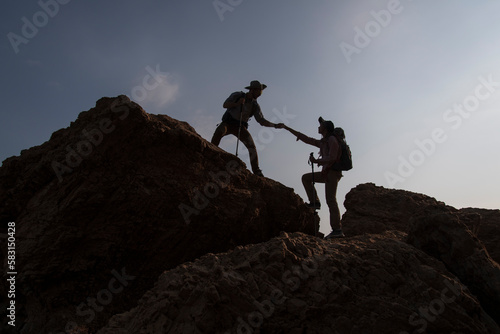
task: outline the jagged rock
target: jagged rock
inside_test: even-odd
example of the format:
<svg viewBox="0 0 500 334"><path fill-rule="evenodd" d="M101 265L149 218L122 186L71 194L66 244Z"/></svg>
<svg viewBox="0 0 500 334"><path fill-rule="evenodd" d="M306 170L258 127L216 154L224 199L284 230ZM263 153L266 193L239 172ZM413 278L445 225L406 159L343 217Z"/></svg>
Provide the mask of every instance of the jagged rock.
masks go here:
<svg viewBox="0 0 500 334"><path fill-rule="evenodd" d="M1 321L0 333L34 333L109 334L121 333L292 333L500 333L490 314L498 320L498 269L476 238L481 239L495 260L499 260L500 211L467 208L458 210L425 195L366 184L357 186L346 197L343 224L347 239L326 241L313 237L312 212L292 190L272 180L253 176L240 160L205 141L187 124L162 115L151 115L124 96L100 99L94 108L81 114L69 127L55 132L47 142L6 160L0 169L0 228L3 234L7 222L16 221L16 301L17 327L6 327L6 316ZM5 239L0 238L0 256L5 266L7 248ZM427 216L435 212L448 214L443 222ZM6 277L3 273L0 294L7 296ZM6 309L7 301L3 297L0 307ZM279 231L306 232L289 234Z"/></svg>
<svg viewBox="0 0 500 334"><path fill-rule="evenodd" d="M491 258L500 264L500 210L494 210L474 208L465 208L459 210L460 216L460 220L470 228L486 247ZM476 225L476 229L474 232L473 230Z"/></svg>
<svg viewBox="0 0 500 334"><path fill-rule="evenodd" d="M343 229L346 234L351 236L369 233L382 233L386 231L395 230L408 233L410 219L414 216L423 215L437 208L457 214L462 222L468 226L470 230L474 232L485 245L493 260L500 263L500 210L492 210L471 208L457 209L433 198L425 195L402 190L389 189L378 186L371 183L357 185L346 196L344 204L346 211L342 218Z"/></svg>
<svg viewBox="0 0 500 334"><path fill-rule="evenodd" d="M429 208L427 214L414 217L410 220L410 228L408 236L408 242L444 263L448 269L458 277L478 298L486 311L494 318L496 322L500 324L500 266L492 260L483 244L460 219L460 214L441 208Z"/></svg>
<svg viewBox="0 0 500 334"><path fill-rule="evenodd" d="M326 241L299 233L283 234L265 243L240 247L225 254L209 254L193 262L186 263L163 274L153 288L144 295L136 307L127 312L114 316L98 334L152 333L397 333L499 333L500 329L482 309L478 301L460 281L446 270L442 263L405 243L394 239L395 235L367 235L341 240Z"/></svg>
<svg viewBox="0 0 500 334"><path fill-rule="evenodd" d="M25 333L59 333L78 324L89 329L90 333L101 327L110 316L130 308L150 288L163 271L207 253L225 251L238 245L265 241L284 231L314 232L310 222L311 212L291 189L269 179L253 176L239 159L207 142L189 125L166 116L148 114L125 96L100 99L92 109L81 113L70 127L55 132L48 142L25 151L19 156L6 159L0 169L0 218L3 228L8 221L16 221L17 255L17 327L13 330ZM6 279L3 275L0 287L1 296L6 296ZM5 309L7 300L3 297L0 306ZM2 239L1 253L8 249Z"/></svg>
<svg viewBox="0 0 500 334"><path fill-rule="evenodd" d="M346 195L344 203L346 211L342 218L342 223L344 232L349 235L357 235L369 233L382 233L389 230L397 230L407 233L408 229L408 222L411 217L430 205L441 205L445 206L444 202L439 202L435 199L425 195L402 190L397 190L384 188L371 183L357 185Z"/></svg>

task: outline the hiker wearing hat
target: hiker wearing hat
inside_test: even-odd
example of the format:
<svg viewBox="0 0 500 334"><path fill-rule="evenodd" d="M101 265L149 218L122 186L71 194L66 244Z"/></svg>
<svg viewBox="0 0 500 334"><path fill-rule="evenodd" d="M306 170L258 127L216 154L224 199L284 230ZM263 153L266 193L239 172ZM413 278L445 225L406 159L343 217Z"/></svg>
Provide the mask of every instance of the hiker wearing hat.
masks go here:
<svg viewBox="0 0 500 334"><path fill-rule="evenodd" d="M263 176L262 172L259 167L257 151L251 135L248 130L248 121L250 117L254 116L256 120L260 125L268 127L276 127L277 125L269 121L264 118L260 107L256 99L261 96L262 92L267 86L255 80L250 83L250 86L244 87L250 91L246 92L233 92L224 102L223 107L227 109L222 118L222 122L217 127L211 140L212 143L218 146L222 137L231 134L235 136L245 145L249 152L251 166L254 174L259 176Z"/></svg>
<svg viewBox="0 0 500 334"><path fill-rule="evenodd" d="M342 151L338 141L334 134L335 128L333 122L324 120L320 116L318 132L323 136L320 140L309 137L299 132L294 130L283 124L279 124L279 128L285 128L297 137L297 140L301 140L306 143L320 148L320 155L319 159L314 158L311 153L310 161L317 164L322 167L322 172L309 173L302 175L302 181L309 200L308 206L319 210L321 206L313 182L325 183L325 188L326 200L330 213L330 225L332 229L331 233L325 237L327 239L339 237L344 237L342 230L340 213L336 197L337 187L342 175L341 171L332 169L333 164L339 160Z"/></svg>

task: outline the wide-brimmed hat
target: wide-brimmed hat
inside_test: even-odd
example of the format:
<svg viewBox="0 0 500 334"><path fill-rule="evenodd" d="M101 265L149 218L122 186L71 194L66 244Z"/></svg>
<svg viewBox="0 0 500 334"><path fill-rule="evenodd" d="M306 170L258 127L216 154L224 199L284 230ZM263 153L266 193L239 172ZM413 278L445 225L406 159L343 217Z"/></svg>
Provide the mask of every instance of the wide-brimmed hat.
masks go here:
<svg viewBox="0 0 500 334"><path fill-rule="evenodd" d="M259 89L263 90L268 87L266 86L268 85L262 84L256 80L252 81L251 80L250 86L245 87L245 88L250 90L253 89Z"/></svg>
<svg viewBox="0 0 500 334"><path fill-rule="evenodd" d="M326 120L325 120L321 117L320 116L318 120L320 124L321 125L322 125L326 128L329 133L332 133L334 131L335 127L332 121Z"/></svg>

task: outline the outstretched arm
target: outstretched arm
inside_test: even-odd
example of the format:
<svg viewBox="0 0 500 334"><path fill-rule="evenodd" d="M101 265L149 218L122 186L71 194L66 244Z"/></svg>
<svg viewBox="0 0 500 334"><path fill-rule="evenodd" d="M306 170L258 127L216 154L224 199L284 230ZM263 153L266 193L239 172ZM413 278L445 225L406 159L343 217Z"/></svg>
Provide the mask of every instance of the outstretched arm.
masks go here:
<svg viewBox="0 0 500 334"><path fill-rule="evenodd" d="M320 146L319 143L320 141L313 138L307 136L285 125L283 125L283 127L297 137L296 141L300 140L307 144L308 144L319 147Z"/></svg>
<svg viewBox="0 0 500 334"><path fill-rule="evenodd" d="M262 118L259 120L258 121L256 117L257 122L261 125L266 127L270 127L279 128L279 124L276 124L269 121L264 118Z"/></svg>
<svg viewBox="0 0 500 334"><path fill-rule="evenodd" d="M259 107L257 103L257 105L253 107L257 109L256 110L253 116L255 116L256 121L261 125L266 127L270 127L279 128L279 124L276 124L271 122L264 118L264 117L260 109L260 105Z"/></svg>
<svg viewBox="0 0 500 334"><path fill-rule="evenodd" d="M297 140L299 140L301 135L304 136L303 134L283 124L283 128L284 128L290 132L297 137Z"/></svg>

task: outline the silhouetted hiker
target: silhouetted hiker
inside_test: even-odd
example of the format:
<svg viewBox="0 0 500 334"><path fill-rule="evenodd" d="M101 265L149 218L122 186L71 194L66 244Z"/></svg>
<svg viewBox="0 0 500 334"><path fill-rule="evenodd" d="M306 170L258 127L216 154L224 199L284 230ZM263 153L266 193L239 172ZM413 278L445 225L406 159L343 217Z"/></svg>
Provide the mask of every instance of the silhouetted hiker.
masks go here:
<svg viewBox="0 0 500 334"><path fill-rule="evenodd" d="M263 176L262 172L259 167L257 151L251 135L248 130L248 121L250 117L254 116L257 122L263 126L276 128L276 124L270 122L264 118L260 107L256 99L261 96L262 92L267 86L255 80L250 83L250 86L245 87L250 92L235 92L230 95L223 104L223 108L227 109L222 118L222 122L217 127L211 140L212 143L218 146L222 137L231 134L238 137L238 141L240 140L245 145L249 152L250 161L253 173L259 176Z"/></svg>
<svg viewBox="0 0 500 334"><path fill-rule="evenodd" d="M320 124L318 131L322 136L320 140L309 137L299 132L294 130L283 124L279 124L279 128L285 128L297 137L297 140L301 140L306 143L320 148L320 157L316 160L312 155L310 158L311 163L316 163L322 167L322 171L313 173L307 173L302 176L302 182L306 191L309 201L308 206L317 209L321 208L320 202L313 184L313 177L315 182L325 183L326 200L330 213L330 225L332 229L331 233L324 238L328 239L338 237L344 237L342 230L340 213L336 198L337 187L342 175L341 171L332 169L333 164L339 159L342 151L338 141L334 135L335 128L333 122L323 120L320 116L319 120Z"/></svg>

